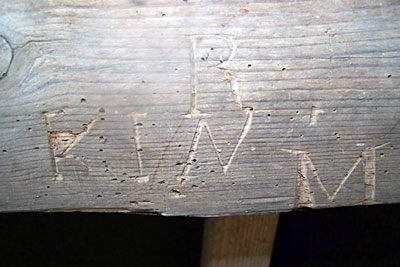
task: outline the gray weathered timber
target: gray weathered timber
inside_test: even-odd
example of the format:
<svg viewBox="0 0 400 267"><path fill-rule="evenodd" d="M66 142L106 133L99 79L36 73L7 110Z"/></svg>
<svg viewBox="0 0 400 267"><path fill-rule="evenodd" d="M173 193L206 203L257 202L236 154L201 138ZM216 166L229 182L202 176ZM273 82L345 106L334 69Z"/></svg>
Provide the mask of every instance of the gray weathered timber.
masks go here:
<svg viewBox="0 0 400 267"><path fill-rule="evenodd" d="M282 211L303 207L319 208L380 203L400 202L400 1L180 1L148 0L79 1L75 0L23 1L2 0L0 6L0 211L54 211L61 210L151 212L167 215L189 215L204 216Z"/></svg>

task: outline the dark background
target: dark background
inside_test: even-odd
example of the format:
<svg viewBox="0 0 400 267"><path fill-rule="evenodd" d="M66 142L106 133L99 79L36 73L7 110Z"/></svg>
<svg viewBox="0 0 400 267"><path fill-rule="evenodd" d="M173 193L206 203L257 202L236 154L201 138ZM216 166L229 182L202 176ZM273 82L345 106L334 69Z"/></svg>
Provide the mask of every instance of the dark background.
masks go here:
<svg viewBox="0 0 400 267"><path fill-rule="evenodd" d="M200 259L203 218L175 217L106 213L14 213L16 214L0 214L0 266L31 265L40 266L47 264L56 266L65 265L95 265L99 264L137 266L199 266ZM400 266L400 205L375 205L377 206L296 211L281 214L271 266Z"/></svg>

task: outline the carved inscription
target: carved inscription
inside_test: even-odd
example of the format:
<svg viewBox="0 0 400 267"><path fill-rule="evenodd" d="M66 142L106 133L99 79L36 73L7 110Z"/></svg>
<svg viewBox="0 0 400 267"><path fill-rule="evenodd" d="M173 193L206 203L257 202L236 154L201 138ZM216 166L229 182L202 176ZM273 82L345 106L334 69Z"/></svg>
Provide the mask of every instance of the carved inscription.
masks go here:
<svg viewBox="0 0 400 267"><path fill-rule="evenodd" d="M339 184L332 194L329 193L319 177L317 169L314 166L309 156L309 153L305 151L293 150L282 150L296 155L298 160L298 168L296 189L297 207L313 207L315 204L315 200L310 185L310 179L308 171L309 169L310 171L329 201L333 202L342 187L350 177L362 160L365 162L364 169L364 187L365 185L364 203L371 203L375 201L375 181L376 177L375 170L375 150L390 144L386 143L381 145L366 149L354 163L347 173L341 180Z"/></svg>
<svg viewBox="0 0 400 267"><path fill-rule="evenodd" d="M142 123L139 123L138 120L139 117L144 117L148 114L144 113L131 113L127 116L132 119L133 125L133 132L134 148L136 152L137 164L139 171L139 176L136 177L137 182L140 183L147 183L149 180L149 176L143 174L143 166L142 157L141 155L143 151L140 141L140 128L142 125Z"/></svg>
<svg viewBox="0 0 400 267"><path fill-rule="evenodd" d="M77 133L74 133L68 130L64 131L55 131L51 129L50 122L50 118L54 117L58 114L62 114L63 110L58 112L41 114L45 120L49 143L51 151L50 155L52 160L53 173L55 181L61 181L64 179L62 175L59 170L58 163L61 159L66 158L72 158L79 161L80 163L89 168L87 164L83 162L81 158L68 153L75 145L81 141L83 137L89 133L93 126L96 120L92 120L83 125L83 130Z"/></svg>
<svg viewBox="0 0 400 267"><path fill-rule="evenodd" d="M222 169L223 173L227 173L235 157L240 146L251 128L253 116L253 108L243 106L241 99L238 81L231 72L227 70L227 64L234 58L236 51L236 44L233 38L229 36L206 36L192 37L192 57L191 61L192 65L192 84L190 108L184 118L194 118L198 120L187 159L181 174L178 178L182 181L188 179L192 165L203 129L205 129L216 155L216 157ZM240 111L246 114L246 119L236 145L233 150L228 160L228 162L224 163L220 155L221 151L217 146L210 127L206 118L210 116L210 114L202 113L197 107L198 84L197 61L196 49L197 43L197 38L199 38L208 37L223 39L228 44L230 52L227 60L220 59L220 63L214 67L223 74L223 76L229 83L234 103L239 107Z"/></svg>

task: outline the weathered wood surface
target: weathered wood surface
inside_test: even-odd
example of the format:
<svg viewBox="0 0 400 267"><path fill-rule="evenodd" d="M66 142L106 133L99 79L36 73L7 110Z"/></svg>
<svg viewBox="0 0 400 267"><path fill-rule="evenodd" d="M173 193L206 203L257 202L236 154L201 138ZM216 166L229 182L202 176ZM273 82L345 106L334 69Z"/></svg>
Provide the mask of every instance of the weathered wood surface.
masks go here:
<svg viewBox="0 0 400 267"><path fill-rule="evenodd" d="M290 210L299 207L320 207L399 202L400 116L400 6L398 1L170 1L158 0L142 1L126 0L104 1L87 0L19 1L3 0L0 4L0 128L0 211L58 210L96 210L152 212L168 215L184 214L204 216Z"/></svg>
<svg viewBox="0 0 400 267"><path fill-rule="evenodd" d="M280 214L274 213L269 214L262 214L243 216L230 216L218 218L207 218L204 225L201 267L261 267L270 266L274 242Z"/></svg>

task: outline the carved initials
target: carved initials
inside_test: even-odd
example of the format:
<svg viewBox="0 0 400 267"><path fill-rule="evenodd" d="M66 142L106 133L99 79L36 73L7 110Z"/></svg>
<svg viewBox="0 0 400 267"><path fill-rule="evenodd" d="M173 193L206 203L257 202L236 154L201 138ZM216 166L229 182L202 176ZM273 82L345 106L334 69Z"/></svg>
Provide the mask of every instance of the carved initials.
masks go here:
<svg viewBox="0 0 400 267"><path fill-rule="evenodd" d="M334 201L337 195L343 186L360 163L362 161L364 161L364 203L371 203L375 202L375 189L376 183L375 160L376 149L382 148L390 143L386 143L375 147L368 148L362 152L360 156L342 179L340 183L333 193L331 195L323 184L319 176L317 171L308 155L309 153L305 151L291 150L283 150L297 155L298 162L297 181L296 187L297 207L313 207L315 203L315 198L310 186L310 180L308 170L312 171L313 179L314 177L329 201Z"/></svg>
<svg viewBox="0 0 400 267"><path fill-rule="evenodd" d="M206 129L209 139L216 154L217 159L222 169L223 173L227 173L230 166L240 146L245 138L251 127L253 115L253 109L250 107L244 107L241 100L238 82L231 73L226 68L227 63L234 58L236 51L236 44L231 36L220 36L219 35L210 37L222 39L228 44L230 51L229 58L225 61L221 60L221 63L214 67L223 72L224 78L229 82L234 102L239 107L241 111L247 115L246 119L237 143L227 163L224 163L220 155L221 150L217 146L210 127L209 126L206 119L211 114L206 114L197 109L197 98L198 88L196 47L197 45L197 37L192 37L192 57L191 61L192 65L192 89L190 107L188 112L185 116L185 118L198 118L197 124L192 142L184 168L179 178L183 179L189 175L191 168L201 135L203 128ZM204 38L208 36L200 36Z"/></svg>
<svg viewBox="0 0 400 267"><path fill-rule="evenodd" d="M78 161L83 165L89 168L86 163L79 158L74 155L69 154L69 152L76 144L80 142L85 135L90 132L96 120L89 121L89 123L85 124L82 131L77 133L72 133L74 132L68 130L64 131L55 131L51 129L50 122L49 118L54 117L58 114L63 113L63 111L58 112L41 114L45 120L49 143L51 151L51 155L53 171L54 179L56 181L63 181L63 175L59 171L58 163L61 159L66 158L72 158Z"/></svg>

